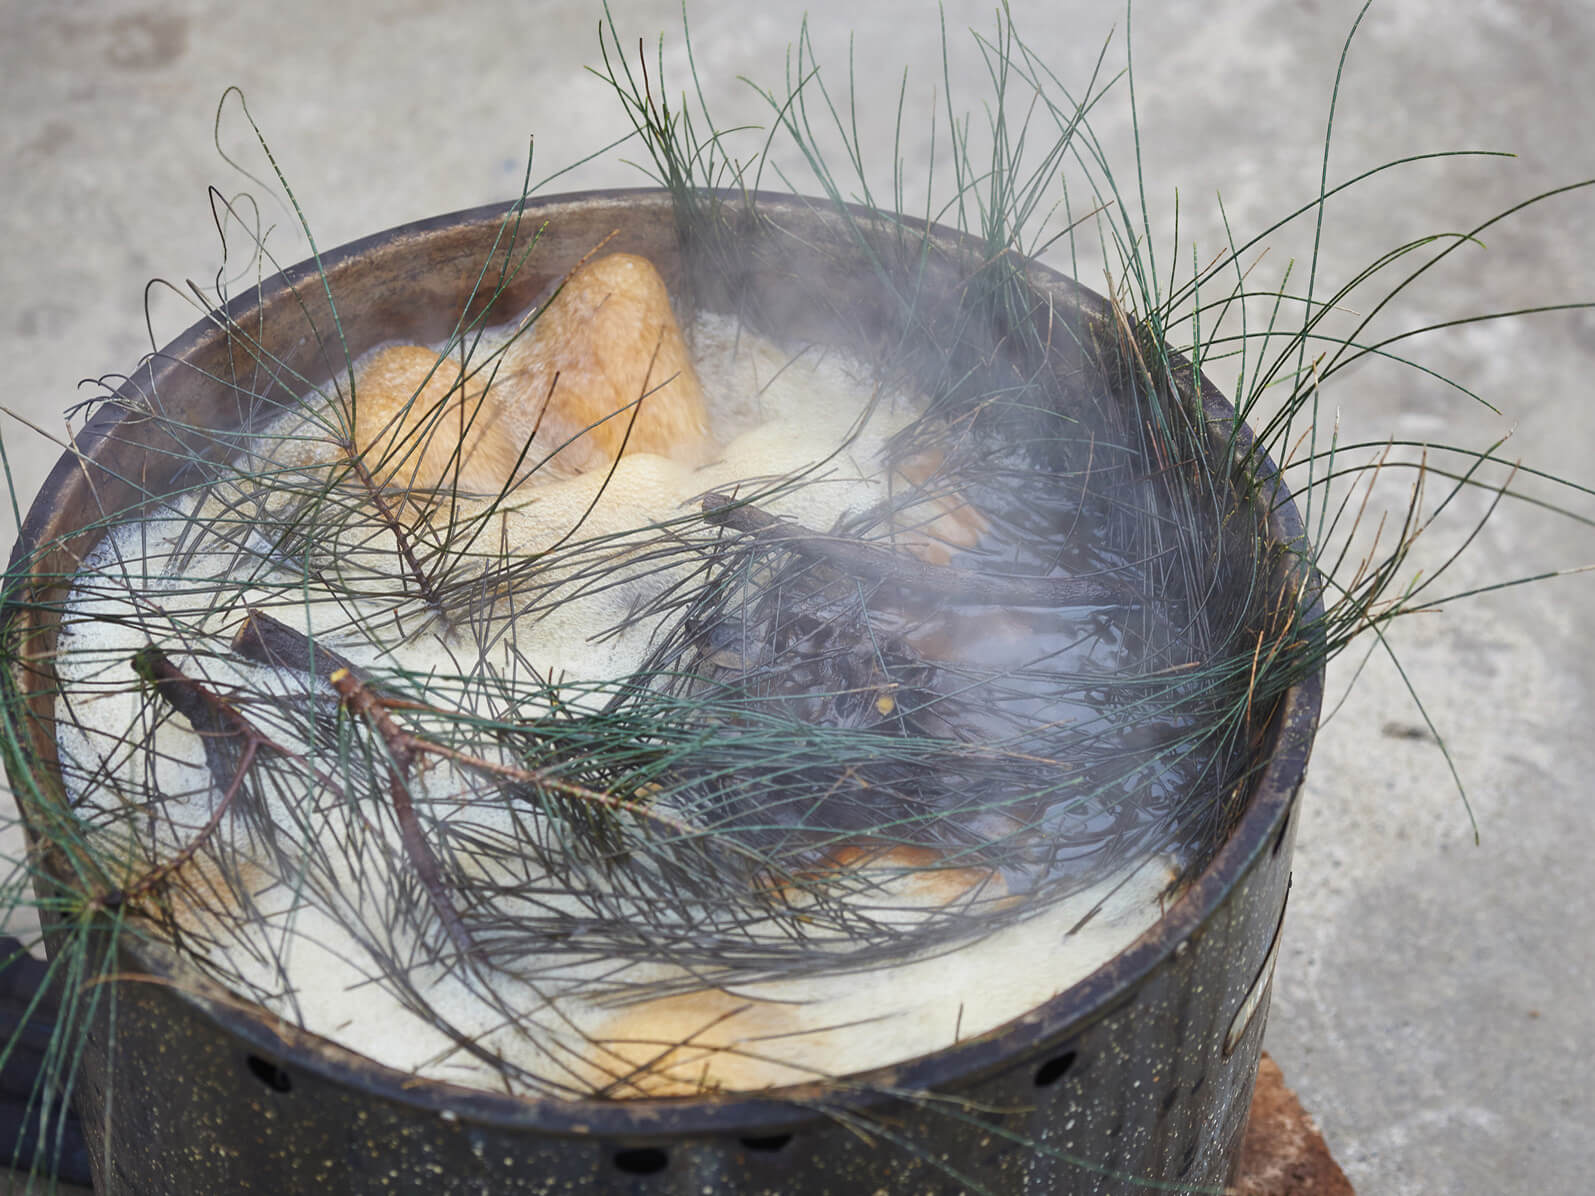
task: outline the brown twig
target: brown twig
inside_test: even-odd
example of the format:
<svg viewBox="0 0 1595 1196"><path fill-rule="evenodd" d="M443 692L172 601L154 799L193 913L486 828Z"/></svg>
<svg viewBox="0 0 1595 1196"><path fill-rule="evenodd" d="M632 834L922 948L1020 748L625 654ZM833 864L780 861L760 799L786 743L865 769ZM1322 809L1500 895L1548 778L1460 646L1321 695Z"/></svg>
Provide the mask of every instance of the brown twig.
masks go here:
<svg viewBox="0 0 1595 1196"><path fill-rule="evenodd" d="M311 671L315 676L325 679L340 668L354 668L348 660L317 643L313 645L308 637L259 610L250 608L231 645L232 651L255 663L272 667Z"/></svg>
<svg viewBox="0 0 1595 1196"><path fill-rule="evenodd" d="M382 490L356 451L350 451L347 460L382 522L394 536L399 555L422 600L438 614L446 613L434 583L422 567L414 552L408 535L403 524L383 497Z"/></svg>
<svg viewBox="0 0 1595 1196"><path fill-rule="evenodd" d="M599 791L541 771L485 759L407 731L394 721L391 711L399 709L444 715L448 713L420 703L390 699L379 694L350 668L338 668L327 678L348 710L368 722L383 739L390 757L390 792L405 848L452 942L469 957L474 957L475 946L449 895L441 869L423 833L408 790L408 774L419 755L436 755L462 768L614 812L632 814L687 841L702 838L703 830L657 811L639 800ZM754 863L768 867L768 862L754 854Z"/></svg>
<svg viewBox="0 0 1595 1196"><path fill-rule="evenodd" d="M243 745L239 760L208 820L194 837L171 858L152 867L137 881L101 898L105 905L130 904L147 895L189 862L216 831L233 804L261 748L268 748L289 756L294 755L262 733L222 697L180 671L160 649L150 646L136 653L131 662L135 671L155 688L156 694L189 720L196 733L206 740L207 758L211 758L214 738L225 736L241 738Z"/></svg>
<svg viewBox="0 0 1595 1196"><path fill-rule="evenodd" d="M467 769L511 783L522 784L616 812L632 813L683 837L698 837L702 830L658 812L637 799L599 791L542 771L489 760L419 736L398 726L390 716L394 710L449 717L450 712L431 705L380 693L353 663L326 648L313 644L304 634L262 612L251 610L232 644L235 651L254 662L303 670L312 663L317 675L327 678L351 712L367 718L387 743L391 757L408 769L417 754L434 755Z"/></svg>
<svg viewBox="0 0 1595 1196"><path fill-rule="evenodd" d="M694 838L703 836L701 829L659 812L638 799L611 794L556 777L540 770L532 770L489 760L415 736L408 736L410 745L414 751L441 756L460 766L512 783L548 791L617 813L631 813L683 837ZM415 704L405 704L408 709L422 708Z"/></svg>
<svg viewBox="0 0 1595 1196"><path fill-rule="evenodd" d="M475 944L451 898L438 860L424 834L409 791L409 774L416 755L411 735L398 727L378 696L347 666L333 669L327 678L348 711L366 721L382 738L389 754L389 792L404 848L443 927L463 959L475 958Z"/></svg>
<svg viewBox="0 0 1595 1196"><path fill-rule="evenodd" d="M388 756L388 788L403 847L449 939L467 960L478 958L477 947L452 898L440 862L430 846L410 792L409 779L421 755L446 759L459 768L618 814L630 814L687 843L703 838L703 829L670 816L635 798L604 792L543 771L483 758L413 733L394 720L395 710L449 718L449 710L380 693L349 661L313 643L298 630L251 609L232 646L242 656L258 663L304 670L310 667L332 687L344 708L367 724L382 740ZM128 886L101 899L108 907L146 894L187 863L220 825L262 748L310 766L300 755L272 741L224 699L181 672L153 646L135 657L135 665L172 707L186 716L199 734L241 738L244 750L209 821L181 852ZM760 868L772 867L766 858L728 843L722 845ZM318 783L336 785L336 781L312 769Z"/></svg>
<svg viewBox="0 0 1595 1196"><path fill-rule="evenodd" d="M791 520L774 516L724 493L713 492L702 499L703 518L717 526L723 526L833 568L846 575L866 578L911 590L935 594L952 601L1001 606L1050 608L1075 605L1140 605L1144 599L1127 585L1084 578L1063 578L981 573L928 564L875 543L815 532Z"/></svg>
<svg viewBox="0 0 1595 1196"><path fill-rule="evenodd" d="M352 666L291 628L253 609L232 644L239 654L258 663L299 668L311 666L331 684L348 710L371 725L383 739L389 755L388 786L403 846L449 938L465 958L474 957L474 943L448 893L439 861L427 842L407 786L410 769L416 755L412 737L396 725L382 701L353 671ZM186 864L221 822L262 746L277 747L228 703L179 671L159 649L150 647L134 657L134 665L165 700L186 717L201 735L220 733L242 737L244 744L238 767L206 825L183 850L119 894L124 902L148 892L169 874Z"/></svg>

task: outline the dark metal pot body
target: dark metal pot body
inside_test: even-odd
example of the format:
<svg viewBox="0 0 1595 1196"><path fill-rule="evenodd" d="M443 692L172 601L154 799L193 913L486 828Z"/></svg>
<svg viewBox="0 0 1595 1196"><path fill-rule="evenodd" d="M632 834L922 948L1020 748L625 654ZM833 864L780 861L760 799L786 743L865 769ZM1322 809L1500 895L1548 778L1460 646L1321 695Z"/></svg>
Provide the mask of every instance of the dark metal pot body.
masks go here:
<svg viewBox="0 0 1595 1196"><path fill-rule="evenodd" d="M114 1000L95 1003L74 1097L93 1151L100 1194L367 1193L917 1193L972 1190L1036 1194L1144 1191L1146 1179L1208 1190L1230 1177L1249 1105L1288 886L1296 801L1321 705L1321 675L1287 693L1266 736L1264 761L1239 824L1193 883L1148 933L1090 977L1028 1014L983 1036L887 1070L767 1094L616 1102L516 1099L408 1078L233 1000L162 947L120 938ZM101 533L102 521L172 487L177 466L195 451L183 427L235 428L250 417L237 393L263 393L276 369L324 382L344 369L343 347L305 335L307 319L331 328L320 278L307 263L233 302L230 316L264 341L269 357L249 357L215 321L203 321L141 368L53 472L24 525L8 581L9 713L18 746L8 764L26 808L58 792L49 660L54 631L31 615L30 576L60 578ZM321 258L351 355L394 337L434 343L446 333L503 243L502 206L431 219L356 242ZM538 249L498 302L511 313L617 229L607 248L646 254L670 274L679 268L677 232L667 195L620 191L532 203L522 233L542 227ZM762 207L790 236L792 260L817 243L845 244L836 213L773 197ZM1102 314L1103 301L1064 277L1038 269L1032 281L1064 312ZM1302 534L1293 503L1276 503L1267 535L1291 543ZM1203 380L1201 401L1215 422L1234 418L1226 403ZM926 244L953 257L968 249L952 234L931 229Z"/></svg>

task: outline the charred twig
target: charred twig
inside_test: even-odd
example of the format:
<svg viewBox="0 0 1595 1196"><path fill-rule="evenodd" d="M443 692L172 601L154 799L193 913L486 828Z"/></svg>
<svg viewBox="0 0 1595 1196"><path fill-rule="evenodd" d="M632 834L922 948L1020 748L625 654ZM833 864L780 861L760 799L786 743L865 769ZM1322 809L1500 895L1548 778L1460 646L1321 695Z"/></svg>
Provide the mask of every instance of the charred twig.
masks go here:
<svg viewBox="0 0 1595 1196"><path fill-rule="evenodd" d="M383 497L382 488L372 475L359 454L351 451L347 459L352 471L359 481L382 523L392 534L406 573L414 583L423 602L438 614L446 614L433 578L423 569L411 543L411 538L405 526Z"/></svg>
<svg viewBox="0 0 1595 1196"><path fill-rule="evenodd" d="M234 706L202 684L182 673L158 647L150 646L136 653L131 662L134 671L154 688L155 693L186 718L206 743L206 752L219 786L223 783L221 770L216 767L215 742L218 737L234 737L242 741L241 753L210 816L196 835L171 858L152 867L139 879L102 899L108 904L131 904L154 890L169 877L187 864L216 831L232 806L258 754L263 747L287 756L295 754L275 743L245 718Z"/></svg>
<svg viewBox="0 0 1595 1196"><path fill-rule="evenodd" d="M428 755L444 758L456 766L506 784L518 785L614 813L630 814L665 831L685 844L705 839L702 829L656 810L637 798L603 792L547 773L481 757L410 732L394 721L392 711L401 710L448 715L424 704L381 696L351 668L338 668L327 678L347 710L366 721L382 738L389 754L389 790L405 849L448 935L465 958L477 958L475 943L453 903L440 866L422 830L408 787L408 777L419 756ZM768 870L771 864L756 852L742 851L728 844L732 854L746 854L750 863Z"/></svg>
<svg viewBox="0 0 1595 1196"><path fill-rule="evenodd" d="M674 835L684 842L706 838L701 828L659 811L640 799L602 791L552 774L544 770L527 768L481 757L400 729L387 717L393 741L402 745L412 759L417 754L438 756L462 768L509 784L520 785L615 813L630 814ZM364 700L383 712L399 709L438 714L447 713L424 704L379 696L358 681L364 691ZM749 853L754 863L768 869L771 863L755 853ZM341 693L349 683L335 678L333 684ZM736 846L727 842L724 847L736 853Z"/></svg>
<svg viewBox="0 0 1595 1196"><path fill-rule="evenodd" d="M530 786L612 811L636 814L680 835L695 837L700 833L695 827L653 810L640 800L597 790L542 771L486 759L417 735L396 725L390 712L401 710L448 717L453 713L437 707L376 692L373 684L354 664L331 650L312 644L307 636L264 613L252 610L231 645L238 654L257 663L300 669L312 663L317 675L325 677L351 711L366 718L383 737L395 762L407 770L417 754L435 755L469 770L510 783Z"/></svg>
<svg viewBox="0 0 1595 1196"><path fill-rule="evenodd" d="M833 568L846 575L868 579L914 591L935 594L952 601L1015 607L1035 607L1141 605L1145 599L1128 585L1085 578L1061 578L982 573L928 564L875 543L815 532L789 519L773 516L726 494L713 492L702 499L703 518L717 526L723 526Z"/></svg>
<svg viewBox="0 0 1595 1196"><path fill-rule="evenodd" d="M223 698L179 670L157 647L144 648L133 659L133 666L175 710L184 715L205 741L218 784L222 783L212 746L219 735L241 739L240 757L213 812L198 834L181 851L114 895L117 903L128 903L148 893L193 858L227 815L262 747L296 760L301 757L271 740ZM347 707L365 719L382 735L390 754L390 791L404 847L453 943L468 956L473 951L470 937L447 895L439 865L423 836L406 783L415 752L375 696L345 668L339 667L327 676ZM288 660L305 660L310 644L290 628L253 612L238 638L249 652L284 653Z"/></svg>
<svg viewBox="0 0 1595 1196"><path fill-rule="evenodd" d="M232 650L240 656L257 664L306 672L330 683L331 674L346 669L369 688L375 684L348 658L311 640L307 635L258 610L250 609L231 644ZM387 710L402 709L442 714L434 707L384 694L380 697L382 705Z"/></svg>
<svg viewBox="0 0 1595 1196"><path fill-rule="evenodd" d="M231 646L235 653L255 663L272 667L311 671L315 676L326 679L339 669L353 669L351 662L317 643L313 645L309 638L285 624L257 610L250 609Z"/></svg>
<svg viewBox="0 0 1595 1196"><path fill-rule="evenodd" d="M451 898L443 878L442 869L423 832L409 790L409 772L416 755L411 736L397 726L379 698L347 667L339 667L329 674L328 679L349 711L367 722L382 738L389 754L389 791L404 848L446 932L463 959L475 958L475 944Z"/></svg>

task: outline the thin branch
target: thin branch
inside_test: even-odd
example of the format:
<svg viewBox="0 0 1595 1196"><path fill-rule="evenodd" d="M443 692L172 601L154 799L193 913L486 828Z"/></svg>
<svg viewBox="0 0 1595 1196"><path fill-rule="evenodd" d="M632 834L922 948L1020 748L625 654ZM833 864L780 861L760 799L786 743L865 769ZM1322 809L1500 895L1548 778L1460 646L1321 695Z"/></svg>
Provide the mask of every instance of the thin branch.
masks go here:
<svg viewBox="0 0 1595 1196"><path fill-rule="evenodd" d="M188 863L215 832L231 808L262 746L286 755L294 755L265 736L223 698L179 670L161 650L151 645L136 654L130 663L139 676L152 685L157 695L188 719L196 732L207 741L207 759L213 759L211 743L216 736L234 736L244 741L239 760L208 820L194 837L172 857L151 868L138 880L99 899L106 907L134 903L150 893Z"/></svg>
<svg viewBox="0 0 1595 1196"><path fill-rule="evenodd" d="M315 676L326 679L339 669L354 669L351 662L276 619L252 607L231 644L232 650L240 656L255 663L277 668L286 668L312 672Z"/></svg>
<svg viewBox="0 0 1595 1196"><path fill-rule="evenodd" d="M433 580L424 570L415 554L404 525L383 497L382 491L356 450L351 449L347 460L382 522L394 536L399 555L423 602L437 614L442 615L446 612Z"/></svg>
<svg viewBox="0 0 1595 1196"><path fill-rule="evenodd" d="M415 755L410 736L396 725L379 698L347 666L335 670L327 677L343 704L351 713L364 720L382 737L389 756L389 791L404 848L448 936L465 959L475 958L476 946L450 896L440 865L423 832L408 788L409 774Z"/></svg>

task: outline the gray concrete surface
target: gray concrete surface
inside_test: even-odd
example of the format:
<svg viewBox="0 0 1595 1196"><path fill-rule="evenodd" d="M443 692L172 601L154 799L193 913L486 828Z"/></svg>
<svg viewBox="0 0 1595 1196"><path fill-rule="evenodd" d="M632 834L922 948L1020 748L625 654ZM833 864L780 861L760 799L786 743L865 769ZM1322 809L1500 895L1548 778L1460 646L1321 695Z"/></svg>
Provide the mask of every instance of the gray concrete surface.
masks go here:
<svg viewBox="0 0 1595 1196"><path fill-rule="evenodd" d="M1587 1192L1595 1166L1595 1088L1587 1064L1595 1036L1590 777L1595 773L1595 575L1502 592L1406 623L1392 637L1469 790L1482 844L1396 670L1376 656L1322 732L1313 766L1267 1042L1360 1192L1373 1193ZM148 347L142 305L147 278L209 280L217 264L205 186L257 190L218 160L211 124L223 88L240 84L325 247L420 216L504 198L517 191L528 138L535 133L539 174L577 158L624 128L617 109L582 66L597 60L597 8L577 3L343 5L286 0L268 6L182 0L40 4L0 3L0 153L5 406L52 432L81 378L129 368ZM1456 148L1511 149L1519 158L1428 162L1348 196L1329 212L1321 275L1341 278L1379 251L1423 233L1461 229L1535 191L1595 174L1595 9L1580 0L1382 0L1366 20L1346 73L1330 176L1343 177L1401 155ZM1330 86L1355 3L1145 0L1133 12L1136 82L1154 230L1166 239L1178 187L1182 233L1210 252L1221 247L1217 191L1236 230L1256 230L1315 191ZM1501 416L1400 371L1352 370L1328 394L1348 439L1394 437L1485 443L1511 430L1510 454L1595 484L1595 317L1574 312L1464 330L1435 342L1424 360L1490 397ZM1393 328L1490 310L1595 298L1595 193L1573 193L1492 232L1401 310ZM844 83L847 30L855 32L864 139L888 163L900 67L911 64L908 176L924 174L926 109L941 82L936 11L926 3L867 6L812 0L809 19L836 86ZM804 5L697 2L690 12L704 89L723 123L765 117L736 74L777 83ZM1595 559L1590 531L1508 503L1468 550L1449 590ZM1081 84L1114 25L1109 62L1123 64L1125 16L1112 2L1015 3L1024 36L1069 83ZM980 102L981 73L963 30L991 28L990 0L947 0L955 90L965 106ZM666 65L685 83L675 0L614 4L624 38L667 36ZM58 450L8 418L4 438L19 492L29 496ZM1097 131L1121 163L1133 149L1123 86L1098 109ZM556 189L640 181L614 159L568 176ZM160 342L193 320L192 309L157 293L151 316ZM1269 272L1308 247L1299 230L1270 238ZM301 258L287 212L270 208L282 259ZM1331 701L1346 693L1358 663L1347 656L1333 669ZM236 108L223 124L228 147L246 142Z"/></svg>

